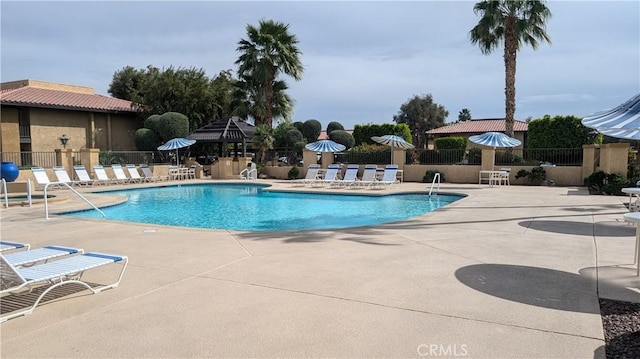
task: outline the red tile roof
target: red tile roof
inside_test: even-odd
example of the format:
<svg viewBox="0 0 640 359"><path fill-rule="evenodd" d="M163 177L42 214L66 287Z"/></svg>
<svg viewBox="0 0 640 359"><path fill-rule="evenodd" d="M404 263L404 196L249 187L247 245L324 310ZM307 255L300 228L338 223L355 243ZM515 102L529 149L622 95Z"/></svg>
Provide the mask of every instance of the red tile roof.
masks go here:
<svg viewBox="0 0 640 359"><path fill-rule="evenodd" d="M451 134L474 133L481 133L493 131L494 132L503 132L506 130L505 125L505 119L473 119L472 120L456 123L431 130L426 132L428 134ZM528 129L528 123L526 122L515 120L514 123L514 132L526 132Z"/></svg>
<svg viewBox="0 0 640 359"><path fill-rule="evenodd" d="M58 108L74 110L84 110L100 112L137 112L131 106L131 102L126 100L118 99L102 95L81 93L50 89L45 89L27 86L24 87L5 89L0 90L0 103L4 105L19 105L31 107L54 108Z"/></svg>

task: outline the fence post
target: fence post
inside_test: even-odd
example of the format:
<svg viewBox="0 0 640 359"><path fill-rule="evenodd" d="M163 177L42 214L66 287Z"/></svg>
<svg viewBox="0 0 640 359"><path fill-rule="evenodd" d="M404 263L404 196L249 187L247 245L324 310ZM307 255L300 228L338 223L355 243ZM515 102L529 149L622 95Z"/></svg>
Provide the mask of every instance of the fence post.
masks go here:
<svg viewBox="0 0 640 359"><path fill-rule="evenodd" d="M492 147L483 147L482 149L481 170L493 170L495 158L495 149Z"/></svg>
<svg viewBox="0 0 640 359"><path fill-rule="evenodd" d="M80 150L80 161L92 178L95 178L95 174L93 172L93 165L99 165L99 157L100 149L96 148L84 148Z"/></svg>
<svg viewBox="0 0 640 359"><path fill-rule="evenodd" d="M73 150L64 148L62 149L55 149L56 155L56 166L61 166L65 168L71 178L73 178L73 164L74 166L73 157Z"/></svg>
<svg viewBox="0 0 640 359"><path fill-rule="evenodd" d="M594 144L583 145L582 177L586 178L596 171L599 166L599 160L596 160L600 157L595 155L599 150L600 145Z"/></svg>
<svg viewBox="0 0 640 359"><path fill-rule="evenodd" d="M629 143L610 143L601 145L600 156L600 167L605 173L614 174L621 174L625 179L627 176Z"/></svg>

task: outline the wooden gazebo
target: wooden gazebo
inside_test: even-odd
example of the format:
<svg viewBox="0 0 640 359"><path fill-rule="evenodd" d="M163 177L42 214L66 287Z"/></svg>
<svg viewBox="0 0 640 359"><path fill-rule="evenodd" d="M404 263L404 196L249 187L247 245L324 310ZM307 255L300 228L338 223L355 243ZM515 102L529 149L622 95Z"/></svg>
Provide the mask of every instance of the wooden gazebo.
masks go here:
<svg viewBox="0 0 640 359"><path fill-rule="evenodd" d="M187 138L201 142L209 142L218 143L221 157L229 157L228 154L227 144L234 143L234 152L233 157L238 157L238 145L242 143L242 158L247 156L246 150L247 142L252 140L255 130L255 126L248 123L237 117L231 117L211 122L205 126L193 131Z"/></svg>

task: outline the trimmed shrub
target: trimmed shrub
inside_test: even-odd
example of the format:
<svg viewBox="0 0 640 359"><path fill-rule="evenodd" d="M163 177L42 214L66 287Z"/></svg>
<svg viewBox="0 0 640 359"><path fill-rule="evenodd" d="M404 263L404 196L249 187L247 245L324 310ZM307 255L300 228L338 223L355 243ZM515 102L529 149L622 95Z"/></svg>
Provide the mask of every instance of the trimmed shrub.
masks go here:
<svg viewBox="0 0 640 359"><path fill-rule="evenodd" d="M155 151L161 143L158 137L154 131L148 128L139 128L135 133L134 139L136 148L139 151Z"/></svg>
<svg viewBox="0 0 640 359"><path fill-rule="evenodd" d="M300 142L304 140L303 134L295 128L291 128L286 134L287 144L294 144L298 142Z"/></svg>
<svg viewBox="0 0 640 359"><path fill-rule="evenodd" d="M329 134L335 130L345 130L343 126L343 125L338 122L334 121L331 121L327 126L327 130L326 128L327 134Z"/></svg>
<svg viewBox="0 0 640 359"><path fill-rule="evenodd" d="M438 171L432 170L427 170L423 178L423 182L426 183L432 183L437 173L440 173L440 181L441 183L445 182L445 179L444 174Z"/></svg>
<svg viewBox="0 0 640 359"><path fill-rule="evenodd" d="M175 138L188 136L189 132L189 123L188 119L185 115L175 112L168 112L160 116L158 123L158 135L162 142Z"/></svg>
<svg viewBox="0 0 640 359"><path fill-rule="evenodd" d="M295 166L291 168L288 173L288 179L292 180L293 179L297 179L300 173L300 172L297 166Z"/></svg>
<svg viewBox="0 0 640 359"><path fill-rule="evenodd" d="M329 134L329 139L337 143L341 144L345 146L347 150L353 147L355 143L355 141L352 135L347 132L343 130L335 130L330 133Z"/></svg>
<svg viewBox="0 0 640 359"><path fill-rule="evenodd" d="M320 122L314 119L311 119L304 122L302 126L302 133L304 137L308 143L316 142L321 132L322 127Z"/></svg>

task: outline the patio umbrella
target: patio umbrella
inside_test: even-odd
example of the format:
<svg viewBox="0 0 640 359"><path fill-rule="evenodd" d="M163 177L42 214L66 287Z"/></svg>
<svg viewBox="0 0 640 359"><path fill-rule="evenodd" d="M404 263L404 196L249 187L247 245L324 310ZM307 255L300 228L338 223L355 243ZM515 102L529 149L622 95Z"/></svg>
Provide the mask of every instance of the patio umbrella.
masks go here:
<svg viewBox="0 0 640 359"><path fill-rule="evenodd" d="M347 148L343 145L330 140L322 140L305 145L305 148L312 151L321 152L338 152L342 151Z"/></svg>
<svg viewBox="0 0 640 359"><path fill-rule="evenodd" d="M503 133L497 132L487 132L480 135L469 136L469 140L474 143L495 148L498 147L504 148L509 147L515 147L520 145L521 141L517 139L510 137ZM493 169L495 162L495 152L491 168Z"/></svg>
<svg viewBox="0 0 640 359"><path fill-rule="evenodd" d="M406 142L402 137L395 135L385 135L381 136L375 136L371 137L372 140L378 143L382 144L387 145L393 148L411 149L415 148L413 144ZM393 163L393 154L391 157L391 163Z"/></svg>
<svg viewBox="0 0 640 359"><path fill-rule="evenodd" d="M161 151L166 150L176 150L176 157L177 165L179 165L178 149L192 145L197 142L195 141L197 140L191 140L183 138L175 138L168 141L164 144L156 148Z"/></svg>
<svg viewBox="0 0 640 359"><path fill-rule="evenodd" d="M591 115L587 116L582 119L582 124L587 127L592 128L603 134L611 137L636 140L640 140L640 94L637 94L626 102L612 109L598 112Z"/></svg>

